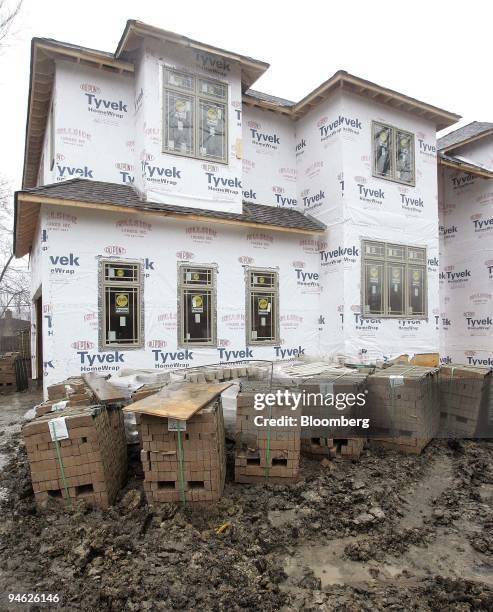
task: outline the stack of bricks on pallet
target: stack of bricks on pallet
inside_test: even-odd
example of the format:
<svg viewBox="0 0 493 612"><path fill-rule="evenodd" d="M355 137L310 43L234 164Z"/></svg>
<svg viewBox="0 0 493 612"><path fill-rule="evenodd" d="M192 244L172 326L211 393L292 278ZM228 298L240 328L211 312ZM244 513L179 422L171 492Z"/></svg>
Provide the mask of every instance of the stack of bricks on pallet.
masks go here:
<svg viewBox="0 0 493 612"><path fill-rule="evenodd" d="M364 395L366 387L367 373L356 369L342 368L334 368L325 372L321 375L298 383L299 390L305 390L305 399L303 405L303 415L311 416L317 419L339 419L343 416L348 419L366 418L365 407L360 406L356 396L360 393ZM327 428L317 427L304 427L301 431L301 453L312 458L319 458L328 457L332 458L353 459L358 458L363 450L366 440L366 430L356 426L336 426ZM335 400L331 404L330 395ZM348 401L342 400L343 395Z"/></svg>
<svg viewBox="0 0 493 612"><path fill-rule="evenodd" d="M423 449L438 432L440 415L438 379L438 368L404 365L399 364L377 371L368 377L367 382L368 393L367 398L367 410L370 421L370 435L373 441L408 453L420 453Z"/></svg>
<svg viewBox="0 0 493 612"><path fill-rule="evenodd" d="M0 390L11 389L15 389L16 385L16 374L15 363L19 353L14 352L5 353L0 356Z"/></svg>
<svg viewBox="0 0 493 612"><path fill-rule="evenodd" d="M439 376L440 386L440 429L441 435L459 437L488 437L489 421L493 408L493 372L490 368L460 365L448 365L441 368Z"/></svg>
<svg viewBox="0 0 493 612"><path fill-rule="evenodd" d="M190 371L185 374L185 379L187 382L200 383L222 381L227 381L232 379L245 378L252 380L263 380L269 375L270 368L266 366L250 365L239 365L237 366L223 366L218 368L211 366Z"/></svg>
<svg viewBox="0 0 493 612"><path fill-rule="evenodd" d="M187 420L178 422L178 427L185 427L185 431L176 431L177 421L163 417L152 416L145 414L140 414L140 425L142 444L141 457L144 473L144 487L148 503L169 503L183 501L190 503L214 502L220 499L224 488L226 469L225 438L222 406L220 400L214 400ZM180 445L182 454L180 461Z"/></svg>
<svg viewBox="0 0 493 612"><path fill-rule="evenodd" d="M47 387L48 396L48 400L35 407L35 415L39 416L68 407L81 406L88 406L94 403L95 399L92 392L81 377L71 377L60 383L51 385Z"/></svg>
<svg viewBox="0 0 493 612"><path fill-rule="evenodd" d="M254 391L249 389L239 393L237 397L236 431L235 468L235 481L242 483L255 483L268 481L281 484L295 482L298 476L300 453L300 411L295 412L283 405L276 405L260 412L254 408ZM294 423L271 426L256 426L254 420L256 416L276 419L288 416L294 417ZM270 392L276 392L276 387Z"/></svg>
<svg viewBox="0 0 493 612"><path fill-rule="evenodd" d="M56 420L60 419L64 420L68 436L55 439L50 422L55 418L53 414L41 416L23 426L23 435L29 462L35 499L41 505L45 504L49 498L69 502L65 499L66 493L74 501L81 498L90 503L106 508L112 504L126 477L127 465L126 442L122 411L116 408L107 408L103 406L67 408L56 413Z"/></svg>

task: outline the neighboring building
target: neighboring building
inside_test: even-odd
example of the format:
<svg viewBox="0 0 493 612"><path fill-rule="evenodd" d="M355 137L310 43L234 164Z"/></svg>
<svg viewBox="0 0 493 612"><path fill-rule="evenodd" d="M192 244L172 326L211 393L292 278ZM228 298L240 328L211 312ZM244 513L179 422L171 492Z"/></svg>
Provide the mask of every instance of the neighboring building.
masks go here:
<svg viewBox="0 0 493 612"><path fill-rule="evenodd" d="M440 292L441 358L443 362L454 362L493 367L493 180L493 123L474 122L439 139L438 145L440 164L439 180L440 250Z"/></svg>
<svg viewBox="0 0 493 612"><path fill-rule="evenodd" d="M137 22L129 21L114 55L45 39L33 39L30 99L26 138L23 190L16 194L15 255L30 253L36 313L38 372L49 383L86 370L112 372L124 367L178 368L243 359L289 359L301 354L367 362L404 353L439 351L439 249L436 132L457 122L459 116L340 71L297 104L248 89L269 65Z"/></svg>

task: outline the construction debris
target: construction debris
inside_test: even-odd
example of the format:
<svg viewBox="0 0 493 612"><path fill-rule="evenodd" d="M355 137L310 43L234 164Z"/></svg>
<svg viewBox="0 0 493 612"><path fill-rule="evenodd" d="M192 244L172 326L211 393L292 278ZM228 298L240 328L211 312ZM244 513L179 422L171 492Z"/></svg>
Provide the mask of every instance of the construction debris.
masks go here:
<svg viewBox="0 0 493 612"><path fill-rule="evenodd" d="M17 382L16 375L16 361L21 354L17 352L8 352L0 355L0 391L9 390L15 390Z"/></svg>
<svg viewBox="0 0 493 612"><path fill-rule="evenodd" d="M126 477L127 455L123 416L119 409L108 409L103 406L78 406L57 411L55 418L52 414L44 415L24 425L23 434L29 461L34 493L37 503L43 505L51 498L71 505L72 501L83 498L88 502L105 508L112 504Z"/></svg>

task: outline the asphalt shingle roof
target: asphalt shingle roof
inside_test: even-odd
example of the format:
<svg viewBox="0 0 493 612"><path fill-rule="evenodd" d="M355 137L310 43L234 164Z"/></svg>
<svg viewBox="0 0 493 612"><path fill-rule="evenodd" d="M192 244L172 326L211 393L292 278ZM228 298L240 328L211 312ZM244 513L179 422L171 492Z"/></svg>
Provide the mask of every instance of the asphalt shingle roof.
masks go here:
<svg viewBox="0 0 493 612"><path fill-rule="evenodd" d="M454 131L453 131L437 140L437 145L438 151L454 145L458 145L464 141L488 131L493 130L493 123L487 122L481 122L475 121Z"/></svg>
<svg viewBox="0 0 493 612"><path fill-rule="evenodd" d="M229 220L263 225L267 225L303 231L323 231L326 226L321 222L310 216L293 209L287 209L265 205L243 202L243 210L241 214L173 205L142 200L136 190L128 185L74 178L66 181L23 190L18 193L26 193L64 200L71 200L90 203L123 206L155 212L166 212L181 215L185 218L189 215L197 215L219 220Z"/></svg>

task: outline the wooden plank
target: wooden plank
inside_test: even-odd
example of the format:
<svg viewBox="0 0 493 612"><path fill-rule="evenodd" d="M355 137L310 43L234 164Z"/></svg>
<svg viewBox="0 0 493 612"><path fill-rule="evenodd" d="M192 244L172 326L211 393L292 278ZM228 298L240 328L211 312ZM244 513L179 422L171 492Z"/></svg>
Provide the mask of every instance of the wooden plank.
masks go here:
<svg viewBox="0 0 493 612"><path fill-rule="evenodd" d="M142 413L147 415L184 420L188 419L216 398L226 389L234 383L207 384L183 383L179 383L174 383L165 387L158 392L123 408L123 411L128 412Z"/></svg>
<svg viewBox="0 0 493 612"><path fill-rule="evenodd" d="M130 398L130 393L128 390L115 387L104 378L93 372L86 374L82 375L84 382L88 385L98 401L103 404L108 403L120 402Z"/></svg>

